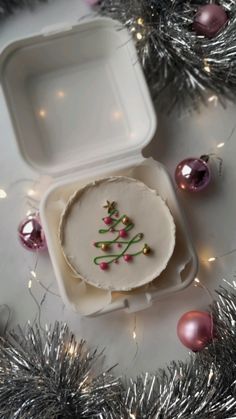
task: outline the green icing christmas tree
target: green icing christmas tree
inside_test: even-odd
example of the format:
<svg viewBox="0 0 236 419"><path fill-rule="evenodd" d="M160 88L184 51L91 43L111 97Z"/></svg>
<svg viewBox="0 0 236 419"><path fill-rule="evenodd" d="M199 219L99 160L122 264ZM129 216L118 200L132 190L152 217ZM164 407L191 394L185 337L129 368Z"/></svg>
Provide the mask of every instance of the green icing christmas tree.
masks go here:
<svg viewBox="0 0 236 419"><path fill-rule="evenodd" d="M134 224L126 214L120 216L117 207L117 203L108 201L104 207L107 211L108 215L103 218L103 221L107 227L99 230L100 235L105 235L108 233L114 233L114 240L102 240L94 243L94 246L102 250L104 254L94 258L94 263L99 266L103 270L107 270L112 263L119 263L119 261L122 257L126 262L132 262L133 258L141 254L148 255L152 249L145 243L141 250L132 254L129 249L135 244L141 242L144 237L143 233L139 233L131 237L131 233L134 227ZM120 249L119 254L114 254L112 251L115 245Z"/></svg>

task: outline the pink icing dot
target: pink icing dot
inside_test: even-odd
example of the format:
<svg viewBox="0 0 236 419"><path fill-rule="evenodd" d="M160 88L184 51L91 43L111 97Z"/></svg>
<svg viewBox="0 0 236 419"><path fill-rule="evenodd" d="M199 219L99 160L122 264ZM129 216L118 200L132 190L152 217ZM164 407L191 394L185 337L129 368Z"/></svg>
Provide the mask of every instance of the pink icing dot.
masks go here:
<svg viewBox="0 0 236 419"><path fill-rule="evenodd" d="M109 266L108 263L104 262L101 262L99 266L100 266L101 270L107 270Z"/></svg>
<svg viewBox="0 0 236 419"><path fill-rule="evenodd" d="M106 225L110 225L112 222L112 218L108 216L109 217L105 217L103 220Z"/></svg>
<svg viewBox="0 0 236 419"><path fill-rule="evenodd" d="M119 235L121 238L125 238L127 235L127 233L125 229L122 229L119 231Z"/></svg>
<svg viewBox="0 0 236 419"><path fill-rule="evenodd" d="M124 259L127 263L128 262L132 261L132 255L127 254L125 256L124 254Z"/></svg>

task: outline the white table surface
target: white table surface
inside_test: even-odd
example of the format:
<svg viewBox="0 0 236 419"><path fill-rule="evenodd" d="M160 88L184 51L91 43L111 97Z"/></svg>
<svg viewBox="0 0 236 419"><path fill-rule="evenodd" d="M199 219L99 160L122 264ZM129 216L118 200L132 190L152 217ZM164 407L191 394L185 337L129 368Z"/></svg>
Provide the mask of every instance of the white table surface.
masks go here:
<svg viewBox="0 0 236 419"><path fill-rule="evenodd" d="M177 163L186 157L217 152L224 162L222 178L216 175L215 183L206 193L193 195L179 192L179 197L187 216L188 221L201 262L198 277L212 292L221 284L224 277L232 283L236 271L234 262L236 253L217 259L213 264L206 261L209 257L226 253L236 247L236 230L235 225L236 203L235 185L236 179L236 166L235 162L236 150L236 131L222 149L217 149L217 144L226 141L235 125L235 104L229 104L225 110L213 100L208 108L202 107L200 112L191 114L185 112L179 117L177 112L169 116L160 114L157 135L145 151L145 155L150 155L164 163L172 175ZM125 373L130 376L145 371L152 371L165 366L173 359L185 359L189 352L181 345L176 334L176 326L179 318L185 312L193 309L206 310L210 299L202 289L191 286L187 290L155 304L152 308L136 314L138 352L132 336L136 316L120 312L93 319L83 318L65 308L60 298L48 293L42 306L41 315L41 325L52 323L56 320L66 321L78 337L86 338L90 346L106 347L106 357L108 366L120 362L115 374ZM29 294L28 283L36 259L35 255L23 249L17 239L17 226L30 208L27 192L37 184L37 192L46 179L38 179L37 174L32 172L20 158L2 92L0 91L0 188L7 192L7 199L0 199L0 267L1 271L0 290L0 304L7 304L12 311L11 326L18 324L24 325L28 320L32 322L37 314L37 307L33 299ZM19 37L39 32L43 27L65 21L75 21L80 17L88 13L89 9L81 0L57 0L41 6L32 12L28 11L21 12L1 24L0 33L0 48ZM36 272L38 277L45 287L50 286L52 291L57 292L57 287L49 258L47 254L40 255ZM33 281L32 291L39 304L45 292L38 282ZM2 306L0 310L0 326L4 324L6 312Z"/></svg>

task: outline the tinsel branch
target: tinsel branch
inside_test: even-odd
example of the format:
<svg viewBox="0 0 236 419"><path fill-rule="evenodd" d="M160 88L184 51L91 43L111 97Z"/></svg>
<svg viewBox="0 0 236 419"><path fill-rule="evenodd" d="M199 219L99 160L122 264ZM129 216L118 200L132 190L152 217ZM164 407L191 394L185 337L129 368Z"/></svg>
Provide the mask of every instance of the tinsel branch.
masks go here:
<svg viewBox="0 0 236 419"><path fill-rule="evenodd" d="M121 389L119 379L114 379L108 371L101 373L97 372L100 355L95 351L89 353L83 341L77 342L66 325L56 323L52 331L42 333L37 326L33 328L29 326L25 334L20 328L17 332L11 332L0 344L0 419L25 419L33 418L41 419L98 418L109 418L110 414L117 412L117 402Z"/></svg>
<svg viewBox="0 0 236 419"><path fill-rule="evenodd" d="M99 355L96 351L89 353L83 341L77 342L66 326L56 323L52 330L44 333L37 327L28 327L26 333L20 329L1 340L0 349L0 419L70 419L87 418L97 419L224 419L236 416L236 289L233 285L231 290L219 288L218 297L210 309L214 320L214 340L204 351L192 355L186 362L172 362L167 369L141 375L135 380L130 380L123 386L119 380L112 377L109 371L98 373Z"/></svg>
<svg viewBox="0 0 236 419"><path fill-rule="evenodd" d="M177 103L182 105L191 104L197 107L200 99L204 101L206 89L212 91L221 97L225 96L235 100L236 90L236 3L232 0L222 0L218 2L227 11L229 18L227 25L215 38L211 39L196 35L192 28L194 17L199 6L208 3L204 0L185 1L178 0L102 0L99 9L100 14L110 17L121 22L128 29L136 44L138 54L154 99L162 106L171 108Z"/></svg>

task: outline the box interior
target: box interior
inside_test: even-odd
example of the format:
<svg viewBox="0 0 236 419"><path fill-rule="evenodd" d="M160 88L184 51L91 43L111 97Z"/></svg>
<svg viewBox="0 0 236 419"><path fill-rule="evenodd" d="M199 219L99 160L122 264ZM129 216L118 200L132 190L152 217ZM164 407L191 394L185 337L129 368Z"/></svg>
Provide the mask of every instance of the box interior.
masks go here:
<svg viewBox="0 0 236 419"><path fill-rule="evenodd" d="M125 30L120 30L114 22L109 20L92 22L81 24L70 31L51 36L40 36L11 45L5 53L4 63L2 67L3 88L11 115L21 153L27 162L41 172L53 175L59 175L85 165L114 158L142 149L151 139L155 124L155 118L149 102L151 103L132 41Z"/></svg>

